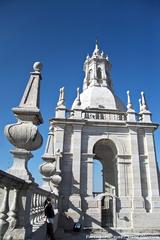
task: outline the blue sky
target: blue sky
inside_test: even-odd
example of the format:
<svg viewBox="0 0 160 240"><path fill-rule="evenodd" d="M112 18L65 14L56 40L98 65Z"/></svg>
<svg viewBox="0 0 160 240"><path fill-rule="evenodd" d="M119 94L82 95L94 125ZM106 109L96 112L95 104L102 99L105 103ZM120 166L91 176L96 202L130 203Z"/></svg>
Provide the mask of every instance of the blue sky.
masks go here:
<svg viewBox="0 0 160 240"><path fill-rule="evenodd" d="M44 140L43 146L38 150L33 152L34 156L29 163L29 168L38 183L42 183L38 168L42 161L41 158L44 152L48 131L48 119L53 118L60 87L65 86L65 94L66 104L69 109L76 95L76 87L82 87L83 76L83 63L87 54L92 52L94 48L96 39L98 39L100 47L104 52L108 54L112 65L112 76L115 92L126 104L126 91L130 89L134 107L137 112L139 111L138 104L138 100L140 96L140 92L144 90L150 110L153 115L153 120L160 123L160 109L159 105L160 101L160 25L160 0L154 0L62 0L0 0L0 79L1 84L0 105L1 116L0 119L0 151L1 155L0 168L5 170L11 166L12 162L12 157L9 152L13 147L4 136L3 131L5 124L17 122L16 121L11 111L12 107L18 106L27 83L32 66L34 61L41 61L44 66L42 73L40 107L45 122L39 128ZM155 133L156 139L157 156L160 162L160 135L159 130Z"/></svg>

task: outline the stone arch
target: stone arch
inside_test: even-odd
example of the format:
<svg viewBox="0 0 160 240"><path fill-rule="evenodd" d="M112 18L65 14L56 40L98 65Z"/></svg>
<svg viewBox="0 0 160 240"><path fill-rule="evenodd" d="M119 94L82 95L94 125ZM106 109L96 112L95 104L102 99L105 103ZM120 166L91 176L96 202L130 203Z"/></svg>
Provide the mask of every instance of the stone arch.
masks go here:
<svg viewBox="0 0 160 240"><path fill-rule="evenodd" d="M121 142L117 137L109 136L110 137L106 136L104 136L104 135L100 137L98 136L91 139L90 140L88 144L88 153L92 153L91 154L93 153L94 145L101 140L106 139L111 141L110 143L112 142L113 145L111 146L115 146L115 148L118 156L119 155L126 155L124 154L128 151L126 151L126 147L122 139Z"/></svg>
<svg viewBox="0 0 160 240"><path fill-rule="evenodd" d="M105 138L99 140L94 144L93 149L93 154L95 150L95 149L98 144L103 144L104 143L108 145L112 150L115 156L117 155L117 149L114 143L111 139Z"/></svg>
<svg viewBox="0 0 160 240"><path fill-rule="evenodd" d="M116 146L112 140L111 139L103 138L105 139L101 139L94 144L93 149L93 154L95 154L95 159L97 159L101 161L103 168L103 191L104 195L102 199L101 198L102 210L101 208L102 214L102 226L106 226L111 227L113 226L113 214L115 211L114 196L118 195L118 191L117 164L115 164L115 160L117 155L117 150Z"/></svg>
<svg viewBox="0 0 160 240"><path fill-rule="evenodd" d="M115 145L117 150L117 155L125 155L126 151L127 153L126 147L122 139L120 140L116 137L110 136L109 140L110 139Z"/></svg>

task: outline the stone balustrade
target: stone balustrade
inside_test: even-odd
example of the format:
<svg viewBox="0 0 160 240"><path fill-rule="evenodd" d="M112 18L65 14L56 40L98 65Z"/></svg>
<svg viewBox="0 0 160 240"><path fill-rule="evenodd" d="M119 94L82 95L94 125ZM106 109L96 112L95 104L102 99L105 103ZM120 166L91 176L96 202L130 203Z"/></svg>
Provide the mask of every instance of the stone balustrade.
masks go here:
<svg viewBox="0 0 160 240"><path fill-rule="evenodd" d="M99 111L99 112L91 110L81 110L81 117L82 119L97 120L114 121L126 121L127 119L127 113L123 112L104 111L104 112ZM65 117L68 118L74 118L74 110L70 110L66 109L66 112Z"/></svg>
<svg viewBox="0 0 160 240"><path fill-rule="evenodd" d="M114 121L126 121L127 117L126 119L126 113L116 112L109 111L105 112L84 111L82 114L82 118L94 120L99 120Z"/></svg>
<svg viewBox="0 0 160 240"><path fill-rule="evenodd" d="M57 213L57 199L50 193L40 188L37 184L33 183L29 183L21 179L0 170L0 239L14 239L18 240L23 239L38 239L37 234L42 226L43 230L41 233L41 239L45 239L45 235L46 233L45 228L44 203L45 199L49 196L52 198L55 211Z"/></svg>
<svg viewBox="0 0 160 240"><path fill-rule="evenodd" d="M103 111L85 110L79 109L78 110L81 113L78 115L78 119L95 120L100 120L110 122L114 122L131 121L132 123L132 120L128 120L127 117L128 112L123 112L109 111L111 110L105 111L101 110ZM62 118L70 119L71 118L77 118L75 114L75 112L77 109L71 110L67 109L63 109L64 113L63 117ZM139 114L135 112L133 112L131 113L135 115L135 120L133 121L140 122L145 122L146 115L149 115L149 118L151 114L147 112L144 117L142 113ZM148 123L149 122L151 121L147 119ZM61 111L60 109L59 111Z"/></svg>

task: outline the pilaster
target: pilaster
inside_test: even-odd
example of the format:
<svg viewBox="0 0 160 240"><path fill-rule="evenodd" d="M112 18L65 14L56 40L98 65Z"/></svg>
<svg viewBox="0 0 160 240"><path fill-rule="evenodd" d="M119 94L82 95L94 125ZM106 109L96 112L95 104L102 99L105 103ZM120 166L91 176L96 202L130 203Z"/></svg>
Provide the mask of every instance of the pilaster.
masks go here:
<svg viewBox="0 0 160 240"><path fill-rule="evenodd" d="M153 129L146 129L145 134L145 139L147 147L148 162L149 168L149 174L148 174L150 185L151 186L150 189L149 195L151 196L152 202L152 211L160 211L160 204L159 187L158 178L157 167L157 163L155 151L155 146L153 133Z"/></svg>
<svg viewBox="0 0 160 240"><path fill-rule="evenodd" d="M72 169L73 179L72 194L80 194L80 179L81 161L81 141L82 129L82 125L79 124L75 124L73 127L73 140L72 144L73 158Z"/></svg>
<svg viewBox="0 0 160 240"><path fill-rule="evenodd" d="M121 210L121 212L128 212L132 207L132 187L131 168L131 156L129 155L118 155L117 158L117 169L118 177L117 175L118 185L118 194L120 201L121 202L117 202L118 206L118 210Z"/></svg>
<svg viewBox="0 0 160 240"><path fill-rule="evenodd" d="M129 126L130 144L130 149L132 160L131 158L132 164L132 168L133 186L133 206L134 212L137 211L144 211L144 200L142 197L142 188L141 183L140 166L139 154L138 143L137 129L138 128Z"/></svg>
<svg viewBox="0 0 160 240"><path fill-rule="evenodd" d="M55 126L54 124L54 134L55 138L54 139L54 148L56 152L59 148L60 152L63 152L64 138L65 124L61 123L58 123L57 125L57 122Z"/></svg>
<svg viewBox="0 0 160 240"><path fill-rule="evenodd" d="M93 194L93 159L95 155L96 154L90 154L84 153L83 156L83 169L85 169L86 176L82 175L84 174L82 170L81 179L81 187L82 195L84 195L84 193L88 196L92 196ZM86 179L86 181L83 181L83 179ZM85 189L87 190L84 190Z"/></svg>

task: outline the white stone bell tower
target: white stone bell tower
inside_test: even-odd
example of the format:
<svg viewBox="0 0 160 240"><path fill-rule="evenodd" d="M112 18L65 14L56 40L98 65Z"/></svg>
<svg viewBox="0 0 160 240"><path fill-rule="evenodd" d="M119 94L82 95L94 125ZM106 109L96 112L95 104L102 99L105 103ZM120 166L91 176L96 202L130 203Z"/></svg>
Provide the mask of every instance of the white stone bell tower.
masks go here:
<svg viewBox="0 0 160 240"><path fill-rule="evenodd" d="M96 43L95 49L93 53L91 59L88 55L84 64L85 78L84 77L83 90L84 90L90 86L106 86L111 89L112 89L111 85L111 81L110 76L109 74L111 69L111 65L107 56L102 52L101 53L98 47L98 43Z"/></svg>
<svg viewBox="0 0 160 240"><path fill-rule="evenodd" d="M72 229L74 221L79 220L84 228L94 228L113 227L114 229L129 230L140 232L151 231L157 231L160 227L160 205L159 184L158 179L159 175L155 149L154 136L154 132L157 128L159 124L152 122L151 113L148 109L145 97L144 92L141 93L140 106L140 112L136 113L132 105L130 93L131 92L127 91L127 108L114 93L110 74L111 68L111 64L107 56L100 51L97 42L95 48L91 57L87 56L84 65L84 70L85 74L82 94L77 88L77 95L70 110L65 107L64 87L60 89L60 96L57 105L55 118L51 119L50 122L52 129L52 141L47 141L47 156L52 155L54 159L58 159L56 165L54 160L54 167L50 174L45 170L48 186L55 185L51 189L54 191L56 183L56 192L59 196L59 208L61 215L61 223L63 228L68 229ZM103 173L103 191L100 193L93 193L93 166L95 159L101 162ZM58 150L59 158L54 158Z"/></svg>

